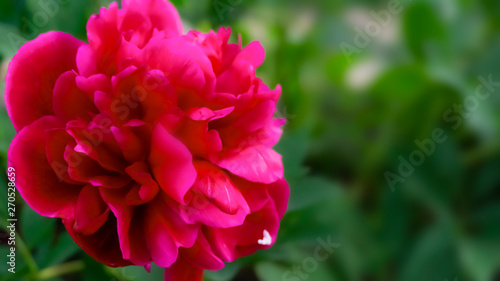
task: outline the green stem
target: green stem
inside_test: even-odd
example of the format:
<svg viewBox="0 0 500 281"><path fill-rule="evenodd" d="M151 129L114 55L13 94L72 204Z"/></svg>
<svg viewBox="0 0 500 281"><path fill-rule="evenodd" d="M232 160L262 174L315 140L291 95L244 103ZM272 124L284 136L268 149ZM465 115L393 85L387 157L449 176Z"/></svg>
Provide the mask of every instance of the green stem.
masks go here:
<svg viewBox="0 0 500 281"><path fill-rule="evenodd" d="M78 260L79 261L74 261L55 266L50 267L42 270L38 273L37 278L37 280L41 280L48 279L66 274L80 271L84 268L84 264L83 262Z"/></svg>

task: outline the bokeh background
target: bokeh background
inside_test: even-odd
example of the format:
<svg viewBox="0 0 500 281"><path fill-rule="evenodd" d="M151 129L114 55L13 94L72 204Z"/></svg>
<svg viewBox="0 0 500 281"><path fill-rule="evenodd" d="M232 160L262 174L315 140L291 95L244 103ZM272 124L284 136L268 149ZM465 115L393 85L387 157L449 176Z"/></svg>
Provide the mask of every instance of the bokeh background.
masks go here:
<svg viewBox="0 0 500 281"><path fill-rule="evenodd" d="M390 280L415 281L498 281L500 277L500 85L500 47L500 0L393 0L387 1L293 0L174 0L187 28L205 31L231 25L235 34L241 34L243 44L259 39L266 50L266 61L257 72L271 86L282 84L283 92L277 115L288 119L282 139L276 148L283 156L286 177L291 185L291 200L275 246L230 264L220 272L206 272L206 280L316 281L345 280L361 281ZM150 276L141 268L110 269L95 262L77 247L57 220L41 217L28 207L18 195L16 212L18 217L16 274L8 273L6 231L0 232L0 280L100 281L121 280L127 281L162 280L162 270L154 266ZM9 61L22 43L50 30L61 30L86 41L86 19L111 1L99 0L0 0L0 91L3 95L4 79ZM6 152L15 133L6 113L2 97L0 104L0 154L2 171L7 168ZM7 204L6 177L2 172L0 193L0 222L5 231ZM336 245L326 260L317 258L314 251L323 244L319 240ZM57 3L58 11L52 14L42 8L49 2ZM436 130L441 135L433 141Z"/></svg>

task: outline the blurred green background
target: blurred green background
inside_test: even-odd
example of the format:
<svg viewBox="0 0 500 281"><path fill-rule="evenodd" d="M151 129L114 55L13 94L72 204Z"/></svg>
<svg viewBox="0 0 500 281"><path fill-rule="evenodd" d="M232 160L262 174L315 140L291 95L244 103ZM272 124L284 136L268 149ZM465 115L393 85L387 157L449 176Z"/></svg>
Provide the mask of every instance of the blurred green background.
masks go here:
<svg viewBox="0 0 500 281"><path fill-rule="evenodd" d="M279 83L284 87L277 115L289 119L282 140L276 148L282 154L291 191L290 203L275 246L230 264L220 272L206 272L206 280L317 281L344 280L463 281L500 281L500 85L494 81L500 81L500 1L492 0L367 1L297 0L174 0L187 28L205 31L223 26L231 26L235 34L241 33L244 45L259 39L266 50L266 62L257 72L272 88ZM8 252L4 231L0 251L0 280L83 280L88 281L131 280L163 280L161 269L154 267L150 276L141 268L109 269L95 262L76 246L58 221L38 216L17 195L18 237L16 274L7 273L6 256ZM89 0L1 0L0 5L0 90L3 94L6 67L21 43L49 30L61 30L86 41L86 19L111 1ZM6 151L15 133L6 114L2 99L0 106L0 143L1 171L7 168ZM333 242L337 245L325 260L314 256L320 240ZM6 177L2 174L0 212L4 228L7 206ZM58 13L41 15L43 3L58 2Z"/></svg>

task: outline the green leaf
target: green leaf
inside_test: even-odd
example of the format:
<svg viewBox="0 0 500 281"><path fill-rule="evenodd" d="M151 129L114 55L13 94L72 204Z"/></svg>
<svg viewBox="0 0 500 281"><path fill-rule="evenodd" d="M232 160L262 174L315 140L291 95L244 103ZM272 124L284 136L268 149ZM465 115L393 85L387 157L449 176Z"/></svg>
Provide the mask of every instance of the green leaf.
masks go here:
<svg viewBox="0 0 500 281"><path fill-rule="evenodd" d="M431 226L420 234L417 240L413 245L413 247L408 249L408 253L400 270L398 280L413 281L418 281L425 280L432 281L453 280L460 272L460 268L458 262L458 258L455 249L454 236L447 224L442 221Z"/></svg>
<svg viewBox="0 0 500 281"><path fill-rule="evenodd" d="M291 192L288 209L289 212L294 211L310 206L319 202L328 200L337 195L341 189L340 185L333 182L327 179L319 177L308 177L303 180L296 183L291 186Z"/></svg>
<svg viewBox="0 0 500 281"><path fill-rule="evenodd" d="M424 2L417 2L406 9L403 21L403 26L405 38L409 48L417 59L424 59L430 57L442 56L446 55L445 40L447 34L443 24L438 14L434 11L430 5Z"/></svg>
<svg viewBox="0 0 500 281"><path fill-rule="evenodd" d="M3 38L0 41L0 58L12 58L17 51L19 44L16 43L19 38L24 44L25 40L21 36L17 27L10 25L0 22L0 38Z"/></svg>
<svg viewBox="0 0 500 281"><path fill-rule="evenodd" d="M466 270L475 281L488 281L493 280L494 275L500 267L500 243L496 236L495 240L489 241L479 241L468 239L461 240L460 247L460 258Z"/></svg>
<svg viewBox="0 0 500 281"><path fill-rule="evenodd" d="M55 218L50 218L44 217L35 212L33 209L26 204L24 204L21 211L20 222L20 232L22 236L25 241L28 248L32 249L37 246L40 242L45 241L51 241L53 238L55 227Z"/></svg>
<svg viewBox="0 0 500 281"><path fill-rule="evenodd" d="M46 247L45 248L39 247L35 257L40 267L42 268L51 266L56 265L65 261L77 253L81 251L80 247L75 243L71 237L67 232L60 233L60 235L54 245L50 240L49 243L45 243Z"/></svg>
<svg viewBox="0 0 500 281"><path fill-rule="evenodd" d="M284 280L284 274L288 269L285 267L276 264L271 262L261 262L255 266L255 271L257 275L261 281L269 281Z"/></svg>
<svg viewBox="0 0 500 281"><path fill-rule="evenodd" d="M112 273L112 275L118 277L119 280L132 281L150 281L163 280L164 273L164 269L152 263L151 268L151 273L148 273L144 267L138 266L131 266L120 268L107 268L108 272Z"/></svg>
<svg viewBox="0 0 500 281"><path fill-rule="evenodd" d="M221 270L217 271L205 271L205 278L212 281L227 281L232 280L233 277L237 274L241 267L241 264L238 262L233 262L231 263L226 263L225 267Z"/></svg>

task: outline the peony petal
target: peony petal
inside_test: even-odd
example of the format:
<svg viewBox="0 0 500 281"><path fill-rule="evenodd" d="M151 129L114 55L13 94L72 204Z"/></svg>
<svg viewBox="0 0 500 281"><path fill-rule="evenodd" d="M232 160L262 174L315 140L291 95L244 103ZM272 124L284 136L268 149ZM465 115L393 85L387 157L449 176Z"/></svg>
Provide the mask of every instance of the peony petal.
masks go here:
<svg viewBox="0 0 500 281"><path fill-rule="evenodd" d="M113 215L109 215L107 221L98 231L91 235L85 235L78 233L73 230L74 220L72 219L62 219L66 229L77 245L78 245L89 255L99 262L112 267L121 267L131 265L133 264L129 260L122 259L122 254L117 233L117 224L116 219Z"/></svg>
<svg viewBox="0 0 500 281"><path fill-rule="evenodd" d="M144 143L142 138L134 133L133 128L125 126L119 127L112 126L111 130L115 138L123 153L125 159L129 162L133 162L144 161L147 156L147 148Z"/></svg>
<svg viewBox="0 0 500 281"><path fill-rule="evenodd" d="M111 188L122 188L130 182L130 178L119 173L107 170L101 166L98 162L83 153L75 151L74 145L68 144L64 154L64 158L69 165L68 170L70 178L76 181L89 183L97 187L100 186Z"/></svg>
<svg viewBox="0 0 500 281"><path fill-rule="evenodd" d="M251 254L258 250L269 248L275 241L279 226L279 218L274 206L274 202L268 202L262 209L247 216L244 223L240 226L229 228L209 228L208 240L214 252L220 258L226 262L231 262L242 256L246 256ZM264 231L270 236L270 240L266 243L258 242L265 238Z"/></svg>
<svg viewBox="0 0 500 281"><path fill-rule="evenodd" d="M67 121L79 118L82 118L87 121L92 121L90 113L98 114L98 110L95 106L92 99L83 92L77 87L76 80L77 74L73 71L69 71L62 74L57 80L54 87L53 106L54 113L60 120Z"/></svg>
<svg viewBox="0 0 500 281"><path fill-rule="evenodd" d="M64 157L66 146L70 143L74 145L74 139L63 129L51 129L46 131L46 150L47 158L48 162L60 180L70 184L80 185L84 185L85 183L76 181L70 178L68 171L68 164Z"/></svg>
<svg viewBox="0 0 500 281"><path fill-rule="evenodd" d="M267 188L269 194L273 200L275 205L276 210L280 219L284 216L288 205L288 201L290 192L290 189L288 184L284 178L283 178L269 185Z"/></svg>
<svg viewBox="0 0 500 281"><path fill-rule="evenodd" d="M58 78L62 73L76 69L76 52L84 43L67 34L59 32L48 32L25 44L20 48L9 65L6 81L5 97L7 110L16 130L18 131L40 118L47 115L53 115L52 96L55 83Z"/></svg>
<svg viewBox="0 0 500 281"><path fill-rule="evenodd" d="M152 170L154 177L160 186L160 188L175 200L180 203L185 203L185 196L187 192L193 184L196 178L196 171L192 163L192 156L188 149L183 144L168 133L162 125L157 125L153 132L151 147L151 152L149 158L149 164Z"/></svg>
<svg viewBox="0 0 500 281"><path fill-rule="evenodd" d="M241 61L245 61L251 64L254 69L257 69L264 61L265 56L265 52L263 48L260 43L260 42L257 41L253 41L248 45L236 56L235 61L236 62Z"/></svg>
<svg viewBox="0 0 500 281"><path fill-rule="evenodd" d="M94 92L99 91L109 93L113 92L112 91L111 78L103 74L96 74L88 77L80 76L76 76L76 81L77 87L93 100L94 100Z"/></svg>
<svg viewBox="0 0 500 281"><path fill-rule="evenodd" d="M100 166L107 170L122 173L127 165L119 145L110 129L113 124L113 121L107 113L102 113L95 116L93 120L89 123L88 123L81 119L73 120L67 123L67 131L75 140L77 144L74 149L78 152L83 153L87 155L94 160L98 162Z"/></svg>
<svg viewBox="0 0 500 281"><path fill-rule="evenodd" d="M100 191L103 198L110 207L117 220L117 227L119 243L123 255L123 259L128 259L136 265L146 266L150 264L151 258L145 241L144 224L144 208L129 206L126 204L126 200L122 190L115 190L102 188Z"/></svg>
<svg viewBox="0 0 500 281"><path fill-rule="evenodd" d="M164 281L203 281L203 269L195 266L188 262L183 258L179 257L175 263L170 267L165 269Z"/></svg>
<svg viewBox="0 0 500 281"><path fill-rule="evenodd" d="M16 175L16 185L20 194L31 207L37 212L42 215L50 217L60 217L62 218L73 217L75 205L82 186L73 185L62 182L49 164L46 152L45 131L62 125L54 116L45 116L34 122L30 125L23 128L13 140L8 152L8 158L11 166L15 169Z"/></svg>
<svg viewBox="0 0 500 281"><path fill-rule="evenodd" d="M149 172L147 164L143 162L137 162L129 166L125 170L137 184L129 191L126 197L127 204L132 205L137 205L147 203L151 201L158 193L159 189L158 184L154 181Z"/></svg>
<svg viewBox="0 0 500 281"><path fill-rule="evenodd" d="M250 146L241 150L237 149L225 151L222 155L215 163L221 167L229 171L234 174L244 178L250 181L264 183L271 183L283 177L283 166L280 154L269 148L261 146Z"/></svg>
<svg viewBox="0 0 500 281"><path fill-rule="evenodd" d="M109 212L109 208L102 199L98 188L87 184L80 192L76 206L75 215L75 222L74 220L73 230L83 235L89 235L93 234L107 222Z"/></svg>
<svg viewBox="0 0 500 281"><path fill-rule="evenodd" d="M205 88L207 91L211 91L215 85L215 75L212 68L211 63L199 47L188 40L184 37L177 37L175 38L167 39L149 44L143 49L137 60L140 63L150 66L151 68L160 70L164 72L166 77L172 85L182 88L195 90L199 91Z"/></svg>
<svg viewBox="0 0 500 281"><path fill-rule="evenodd" d="M203 233L200 231L198 235L195 243L192 247L188 248L181 248L181 256L187 261L195 266L195 267L200 268L207 270L218 270L222 269L225 265L223 261L215 255Z"/></svg>
<svg viewBox="0 0 500 281"><path fill-rule="evenodd" d="M177 259L179 247L191 247L195 242L199 227L198 225L186 224L178 215L174 210L169 207L171 199L166 196L157 196L153 201L146 205L146 210L143 218L145 219L145 236L147 243L153 262L159 266L164 267L170 267Z"/></svg>
<svg viewBox="0 0 500 281"><path fill-rule="evenodd" d="M160 31L167 31L173 35L181 35L183 32L182 23L179 15L175 7L170 1L158 0L123 0L123 8L135 10L142 14L144 14L148 16L154 28Z"/></svg>

